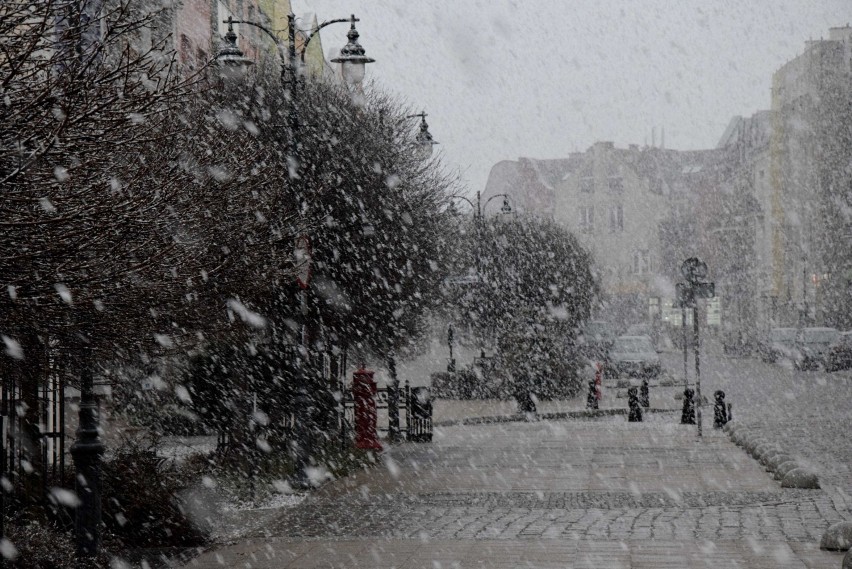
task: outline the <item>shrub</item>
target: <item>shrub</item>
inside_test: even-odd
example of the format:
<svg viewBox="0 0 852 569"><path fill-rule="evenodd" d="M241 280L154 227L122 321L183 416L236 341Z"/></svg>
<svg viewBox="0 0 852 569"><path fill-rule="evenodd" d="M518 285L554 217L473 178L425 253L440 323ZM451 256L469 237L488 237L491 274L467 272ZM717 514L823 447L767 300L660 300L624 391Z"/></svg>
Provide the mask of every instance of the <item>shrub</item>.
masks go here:
<svg viewBox="0 0 852 569"><path fill-rule="evenodd" d="M123 548L162 546L188 546L202 544L206 537L202 531L195 527L185 514L177 497L190 483L175 465L158 456L156 452L156 441L146 444L126 439L124 445L108 460L103 462L103 520L107 533Z"/></svg>

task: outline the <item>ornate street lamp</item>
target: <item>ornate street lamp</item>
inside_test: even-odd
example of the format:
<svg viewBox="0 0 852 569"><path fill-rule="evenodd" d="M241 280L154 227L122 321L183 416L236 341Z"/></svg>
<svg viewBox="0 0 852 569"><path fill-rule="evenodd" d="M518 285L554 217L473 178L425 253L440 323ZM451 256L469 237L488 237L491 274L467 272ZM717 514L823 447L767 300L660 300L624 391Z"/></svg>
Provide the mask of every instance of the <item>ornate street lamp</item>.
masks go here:
<svg viewBox="0 0 852 569"><path fill-rule="evenodd" d="M415 138L415 153L418 158L425 160L432 156L434 144L435 145L439 144L428 130L428 125L425 120L426 115L425 111L420 113L408 116L407 118L421 118L420 129Z"/></svg>
<svg viewBox="0 0 852 569"><path fill-rule="evenodd" d="M228 29L224 37L224 43L216 56L216 60L220 66L220 70L221 74L226 81L233 83L242 78L245 74L248 67L252 65L253 61L245 56L236 44L237 36L233 29L233 21L230 16L227 21L228 25Z"/></svg>
<svg viewBox="0 0 852 569"><path fill-rule="evenodd" d="M217 54L216 61L221 64L222 74L238 75L246 70L253 62L245 57L236 44L237 37L233 30L233 24L245 24L258 28L269 36L278 48L281 55L281 78L287 88L294 92L297 86L299 69L304 65L306 52L310 42L319 31L329 25L336 23L350 23L351 27L348 33L349 42L342 48L340 57L333 59L333 62L341 63L343 76L347 84L353 87L359 87L365 76L365 65L376 60L365 56L365 51L358 41L359 34L355 27L355 22L361 21L352 14L350 18L325 21L308 32L303 43L300 58L297 58L295 36L295 15L291 13L288 16L288 41L285 47L276 34L262 24L245 20L236 20L230 16L223 22L228 24L228 31L225 36L223 45Z"/></svg>
<svg viewBox="0 0 852 569"><path fill-rule="evenodd" d="M507 215L513 213L513 209L510 204L510 195L503 193L501 194L496 194L490 197L485 203L480 210L483 212L491 201L499 197L503 197L503 204L500 209L501 214Z"/></svg>
<svg viewBox="0 0 852 569"><path fill-rule="evenodd" d="M363 81L365 74L365 65L368 63L373 63L375 60L366 56L364 49L358 41L360 35L355 27L355 22L358 21L353 14L350 19L351 25L349 32L347 33L348 43L342 48L339 56L331 60L334 63L340 63L342 75L346 83L352 87L359 87ZM302 53L304 57L304 47Z"/></svg>
<svg viewBox="0 0 852 569"><path fill-rule="evenodd" d="M299 179L298 136L299 72L304 64L305 53L312 38L323 28L331 24L349 22L351 26L348 35L349 41L341 51L341 56L332 61L342 64L342 74L348 86L355 91L359 90L365 75L365 64L375 62L372 58L366 57L364 48L358 43L359 34L355 28L355 22L360 21L353 15L347 19L330 20L320 24L308 33L302 46L301 59L297 58L295 36L296 29L294 13L288 15L288 40L286 46L282 45L277 35L263 25L251 21L227 19L228 29L223 47L216 56L221 64L225 75L238 75L247 68L246 60L236 44L236 35L233 31L233 24L244 24L254 26L268 35L278 48L281 55L281 81L290 94L291 103L288 110L288 120L290 132L288 154L293 165L290 169L292 178ZM311 486L308 472L313 446L317 433L315 416L316 408L312 395L316 396L317 386L309 358L315 343L317 323L311 316L311 311L308 305L310 297L306 286L301 289L302 354L308 361L299 366L303 374L295 403L300 417L300 429L294 446L295 474L292 482L294 487L307 488ZM365 222L365 235L369 235L373 228Z"/></svg>

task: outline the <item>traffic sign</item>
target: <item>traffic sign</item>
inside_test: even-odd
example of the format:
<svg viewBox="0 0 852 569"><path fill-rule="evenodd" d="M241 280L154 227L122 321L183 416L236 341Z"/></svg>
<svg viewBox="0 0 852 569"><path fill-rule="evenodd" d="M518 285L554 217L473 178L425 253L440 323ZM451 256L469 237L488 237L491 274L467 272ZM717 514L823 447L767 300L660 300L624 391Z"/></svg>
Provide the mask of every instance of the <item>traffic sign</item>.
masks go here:
<svg viewBox="0 0 852 569"><path fill-rule="evenodd" d="M706 277L708 272L707 265L702 261L696 257L692 257L683 262L680 269L683 276L688 282L696 282Z"/></svg>
<svg viewBox="0 0 852 569"><path fill-rule="evenodd" d="M693 284L694 294L695 298L710 299L715 297L715 283L711 282L697 282Z"/></svg>
<svg viewBox="0 0 852 569"><path fill-rule="evenodd" d="M714 298L709 300L707 304L707 324L717 326L721 325L721 304L719 298Z"/></svg>
<svg viewBox="0 0 852 569"><path fill-rule="evenodd" d="M688 283L676 283L676 299L673 305L675 308L692 307L695 301L695 297L693 287Z"/></svg>
<svg viewBox="0 0 852 569"><path fill-rule="evenodd" d="M710 299L715 297L715 283L709 282L689 282L685 283L676 283L676 299L673 306L677 308L686 307L694 307L696 299Z"/></svg>

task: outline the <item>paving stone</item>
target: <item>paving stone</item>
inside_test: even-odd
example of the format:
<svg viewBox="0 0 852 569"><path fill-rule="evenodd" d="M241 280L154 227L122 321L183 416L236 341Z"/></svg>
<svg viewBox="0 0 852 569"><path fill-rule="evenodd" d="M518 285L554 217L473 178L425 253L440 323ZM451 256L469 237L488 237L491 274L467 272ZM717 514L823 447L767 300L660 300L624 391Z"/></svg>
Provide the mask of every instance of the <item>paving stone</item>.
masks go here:
<svg viewBox="0 0 852 569"><path fill-rule="evenodd" d="M823 491L784 489L720 431L710 431L698 442L692 429L681 429L673 414L669 425L657 417L638 426L619 421L503 424L444 428L432 445L399 445L392 452L399 469L395 474L379 468L330 484L294 508L282 512L249 540L221 547L196 559L192 567L221 567L214 555L221 555L227 566L280 567L435 567L529 567L687 567L711 559L716 567L801 567L806 562L839 567L838 555L806 549L828 525L827 519L850 519L849 511ZM768 552L783 552L789 559L755 556L754 543Z"/></svg>

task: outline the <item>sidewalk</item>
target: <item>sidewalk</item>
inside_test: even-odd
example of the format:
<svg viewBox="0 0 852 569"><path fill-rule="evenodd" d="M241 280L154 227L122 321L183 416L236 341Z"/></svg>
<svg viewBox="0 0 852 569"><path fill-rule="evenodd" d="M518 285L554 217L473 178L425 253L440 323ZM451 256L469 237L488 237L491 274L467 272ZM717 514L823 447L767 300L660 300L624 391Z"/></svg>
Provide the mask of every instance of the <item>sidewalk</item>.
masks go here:
<svg viewBox="0 0 852 569"><path fill-rule="evenodd" d="M239 542L221 545L190 562L187 567L307 568L312 567L381 568L492 567L689 568L839 568L843 554L819 551L818 540L829 524L847 517L823 491L783 490L763 469L719 432L709 428L698 441L694 427L678 425L676 413L649 414L644 423L628 423L620 416L591 420L524 422L438 427L432 444L402 444L381 455L382 466L327 485L295 508L285 509Z"/></svg>
<svg viewBox="0 0 852 569"><path fill-rule="evenodd" d="M433 406L433 419L436 425L446 425L465 422L480 422L487 418L503 419L518 416L515 400L464 400L436 399ZM650 382L649 397L652 410L681 410L682 400L674 398L676 394L682 394L684 387L670 384L663 385L656 379ZM618 385L627 385L629 380L604 380L602 387L602 397L599 401L599 409L608 411L621 410L626 414L628 408L627 387L618 387ZM541 401L538 405L538 413L543 416L558 416L562 414L586 411L586 391L571 399ZM633 380L632 385L638 386L641 382Z"/></svg>

